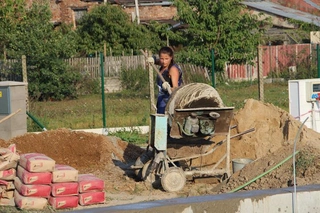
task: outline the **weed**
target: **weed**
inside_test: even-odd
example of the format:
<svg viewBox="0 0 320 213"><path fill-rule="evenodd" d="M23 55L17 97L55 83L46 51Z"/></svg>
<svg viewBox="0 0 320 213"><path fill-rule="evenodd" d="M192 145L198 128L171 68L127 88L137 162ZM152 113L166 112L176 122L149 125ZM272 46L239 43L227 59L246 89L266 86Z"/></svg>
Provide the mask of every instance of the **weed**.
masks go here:
<svg viewBox="0 0 320 213"><path fill-rule="evenodd" d="M128 131L124 129L120 130L119 130L113 133L108 134L111 136L115 136L120 138L124 141L131 143L138 144L145 144L149 136L141 134L141 132L135 129L130 129L132 130Z"/></svg>
<svg viewBox="0 0 320 213"><path fill-rule="evenodd" d="M315 156L314 155L310 155L310 152L302 151L297 154L296 163L296 171L304 176L305 176L305 173L314 163Z"/></svg>
<svg viewBox="0 0 320 213"><path fill-rule="evenodd" d="M142 185L136 184L135 183L134 192L133 190L134 194L141 194L141 193L144 189L140 186Z"/></svg>

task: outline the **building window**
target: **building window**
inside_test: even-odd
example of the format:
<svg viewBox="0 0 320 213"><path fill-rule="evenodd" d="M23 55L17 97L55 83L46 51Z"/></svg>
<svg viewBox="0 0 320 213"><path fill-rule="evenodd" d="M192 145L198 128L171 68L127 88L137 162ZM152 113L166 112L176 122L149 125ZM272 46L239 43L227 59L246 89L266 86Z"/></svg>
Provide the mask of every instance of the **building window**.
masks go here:
<svg viewBox="0 0 320 213"><path fill-rule="evenodd" d="M73 22L75 29L76 27L79 23L79 21L87 12L88 11L87 8L72 8L73 12Z"/></svg>

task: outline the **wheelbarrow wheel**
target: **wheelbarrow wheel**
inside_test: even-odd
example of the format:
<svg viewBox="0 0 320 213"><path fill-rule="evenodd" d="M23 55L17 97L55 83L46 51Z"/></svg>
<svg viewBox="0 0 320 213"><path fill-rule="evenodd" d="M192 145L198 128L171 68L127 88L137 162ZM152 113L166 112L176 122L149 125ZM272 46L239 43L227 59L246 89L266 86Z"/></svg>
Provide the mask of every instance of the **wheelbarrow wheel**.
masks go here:
<svg viewBox="0 0 320 213"><path fill-rule="evenodd" d="M142 179L143 180L147 183L151 185L152 187L156 189L160 188L160 184L161 184L159 176L155 175L155 173L151 171L152 162L154 161L150 160L146 163L145 163L141 171L141 175Z"/></svg>
<svg viewBox="0 0 320 213"><path fill-rule="evenodd" d="M152 150L148 150L146 151L139 156L136 160L134 165L137 166L144 166L146 162L147 163L152 158L153 154ZM142 173L143 167L140 169L136 169L135 172L136 177L137 175L138 180L143 180L143 176Z"/></svg>
<svg viewBox="0 0 320 213"><path fill-rule="evenodd" d="M168 192L175 192L179 191L183 189L186 183L186 179L185 175L183 171L180 167L169 167L164 173L162 177L161 178L161 184L163 189Z"/></svg>

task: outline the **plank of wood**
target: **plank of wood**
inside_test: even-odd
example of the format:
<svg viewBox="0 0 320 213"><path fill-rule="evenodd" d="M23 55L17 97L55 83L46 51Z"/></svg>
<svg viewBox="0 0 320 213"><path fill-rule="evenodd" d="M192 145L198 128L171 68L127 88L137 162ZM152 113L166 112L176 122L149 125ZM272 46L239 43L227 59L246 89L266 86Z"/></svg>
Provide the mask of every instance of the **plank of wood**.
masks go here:
<svg viewBox="0 0 320 213"><path fill-rule="evenodd" d="M15 115L21 111L21 109L18 109L16 112L12 113L0 120L0 124L1 123Z"/></svg>
<svg viewBox="0 0 320 213"><path fill-rule="evenodd" d="M220 181L220 179L216 177L205 177L201 178L195 178L194 181L195 183L199 183L212 184L218 184Z"/></svg>

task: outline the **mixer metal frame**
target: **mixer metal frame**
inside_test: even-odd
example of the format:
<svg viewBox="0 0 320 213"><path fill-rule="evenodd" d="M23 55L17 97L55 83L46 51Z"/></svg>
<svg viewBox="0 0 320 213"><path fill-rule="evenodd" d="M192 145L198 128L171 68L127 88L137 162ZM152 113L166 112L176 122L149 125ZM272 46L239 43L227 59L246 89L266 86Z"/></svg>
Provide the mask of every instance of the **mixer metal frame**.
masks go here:
<svg viewBox="0 0 320 213"><path fill-rule="evenodd" d="M214 108L210 107L205 107L203 108L199 108L177 109L174 115L170 118L172 123L168 126L168 115L156 114L151 114L151 124L150 143L147 152L149 152L150 159L141 167L141 176L143 180L151 183L153 187L157 187L161 184L165 191L180 191L183 188L187 178L194 177L199 177L220 176L226 178L230 176L230 123L233 117L233 107ZM214 134L205 136L201 134L197 137L191 137L183 134L179 125L179 123L184 123L185 118L191 113L195 113L200 116L204 117L208 116L212 112L219 113L220 117L215 122L215 129ZM226 148L225 153L210 169L203 169L203 165L199 167L192 167L182 162L188 162L214 153L223 143L226 143ZM171 156L168 149L178 145L180 147L195 145L209 147L205 152L199 154L183 153L183 155ZM218 136L223 139L218 143L213 142L211 139ZM223 161L225 161L225 166L220 166ZM179 149L177 149L177 153L179 153Z"/></svg>

